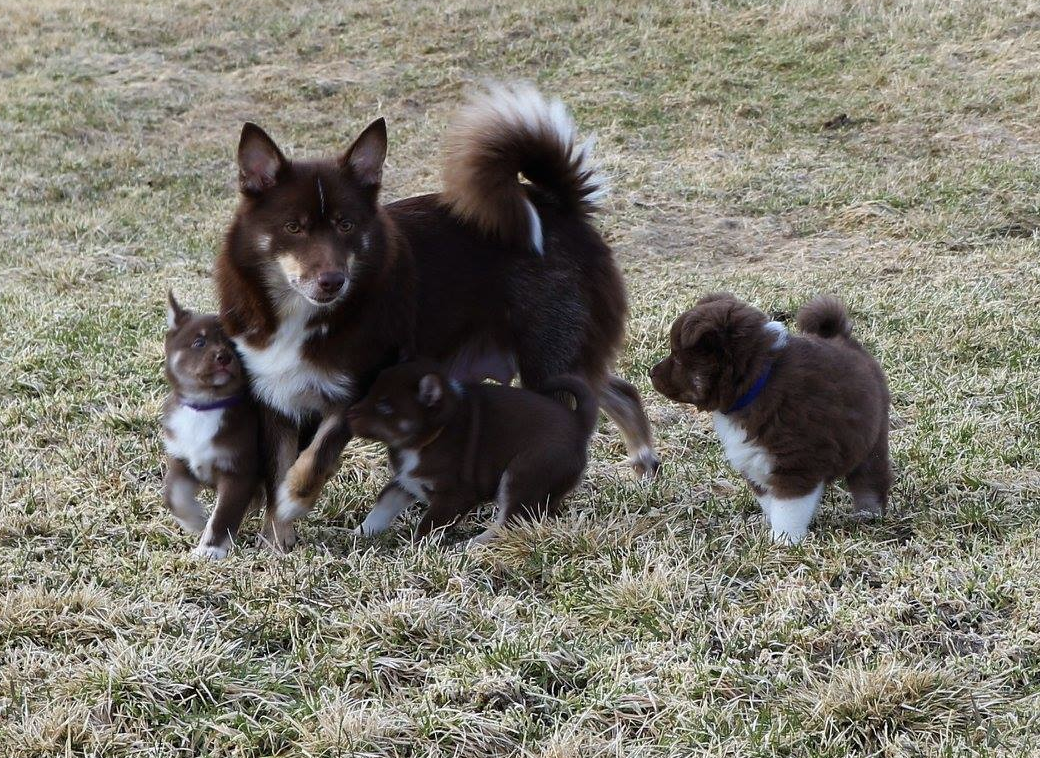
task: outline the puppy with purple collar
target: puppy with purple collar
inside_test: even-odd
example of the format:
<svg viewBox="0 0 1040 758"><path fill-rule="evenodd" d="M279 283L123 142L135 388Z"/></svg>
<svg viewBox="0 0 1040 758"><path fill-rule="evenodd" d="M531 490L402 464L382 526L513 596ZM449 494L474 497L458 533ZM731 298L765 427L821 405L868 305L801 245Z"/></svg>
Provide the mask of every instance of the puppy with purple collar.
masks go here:
<svg viewBox="0 0 1040 758"><path fill-rule="evenodd" d="M845 307L833 297L818 297L799 309L796 319L801 335L790 335L784 326L730 294L708 294L671 325L671 354L653 367L650 374L655 389L668 398L711 413L729 463L744 476L757 497L775 540L791 544L804 539L826 484L843 477L850 488L857 517L878 517L885 513L891 481L888 447L889 395L881 365L854 339Z"/></svg>
<svg viewBox="0 0 1040 758"><path fill-rule="evenodd" d="M171 292L168 297L167 331L165 339L165 372L172 391L164 407L162 422L164 444L169 458L164 487L164 502L182 529L202 535L193 553L201 558L221 559L227 556L242 519L253 505L259 507L263 500L263 471L259 410L250 396L247 379L235 349L214 314L197 314L181 307ZM216 505L209 517L196 497L203 486L217 490Z"/></svg>

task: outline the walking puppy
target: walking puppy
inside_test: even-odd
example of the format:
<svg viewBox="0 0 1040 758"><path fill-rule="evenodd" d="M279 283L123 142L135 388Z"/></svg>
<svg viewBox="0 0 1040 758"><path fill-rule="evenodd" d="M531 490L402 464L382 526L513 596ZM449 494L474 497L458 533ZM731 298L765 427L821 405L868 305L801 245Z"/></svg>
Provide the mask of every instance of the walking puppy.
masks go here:
<svg viewBox="0 0 1040 758"><path fill-rule="evenodd" d="M168 329L165 340L165 370L172 392L165 405L162 423L168 466L164 489L164 502L184 530L202 535L193 553L204 558L221 559L227 555L241 521L249 509L262 495L262 458L258 409L249 395L246 377L233 346L223 331L216 315L196 314L181 307L170 292L168 308ZM195 496L204 485L217 491L217 503L209 518Z"/></svg>
<svg viewBox="0 0 1040 758"><path fill-rule="evenodd" d="M637 389L610 372L623 335L626 301L623 283L610 249L593 226L593 215L605 190L592 161L589 143L578 143L574 125L561 102L547 101L531 86L496 87L472 102L447 131L443 191L381 204L379 194L388 140L382 118L369 125L341 155L318 160L289 160L266 133L252 123L244 126L238 149L241 200L215 268L223 325L239 349L262 409L270 460L268 531L277 534L276 546L286 550L296 541L293 521L309 512L351 436L345 410L365 395L377 373L407 357L424 357L444 366L448 377L467 384L490 378L505 384L518 375L523 386L537 390L556 375L575 374L585 381L623 432L635 472L651 476L659 465Z"/></svg>
<svg viewBox="0 0 1040 758"><path fill-rule="evenodd" d="M545 513L555 513L562 499L578 484L587 463L587 445L598 415L597 401L585 383L573 377L558 377L543 384L541 393L569 394L575 401L575 410L543 394L499 385L477 384L463 387L425 364L408 362L382 372L365 398L348 413L356 435L384 442L389 448L396 475L357 531L368 537L386 530L398 515L418 500L429 506L413 533L418 540L481 504L493 499L496 504L495 525L475 538L476 542L488 542L511 518L536 518Z"/></svg>
<svg viewBox="0 0 1040 758"><path fill-rule="evenodd" d="M653 367L650 374L655 389L668 398L711 412L729 462L746 478L756 495L775 539L792 544L802 540L820 501L825 484L844 476L852 494L856 516L877 517L885 513L891 478L888 450L889 396L882 368L851 335L851 327L844 305L830 297L818 297L801 308L796 317L802 336L789 336L784 326L729 294L712 294L701 299L694 308L681 315L671 326L671 354Z"/></svg>

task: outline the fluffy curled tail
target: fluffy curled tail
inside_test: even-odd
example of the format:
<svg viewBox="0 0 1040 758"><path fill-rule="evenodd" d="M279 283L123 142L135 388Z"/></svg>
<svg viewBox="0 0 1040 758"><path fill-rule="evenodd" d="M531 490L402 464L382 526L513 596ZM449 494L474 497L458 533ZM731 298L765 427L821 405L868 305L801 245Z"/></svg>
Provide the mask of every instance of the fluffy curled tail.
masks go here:
<svg viewBox="0 0 1040 758"><path fill-rule="evenodd" d="M540 394L555 397L561 394L567 394L573 396L575 403L575 412L581 425L586 438L590 437L598 421L599 405L596 397L585 381L573 375L567 375L554 378L544 383L539 389Z"/></svg>
<svg viewBox="0 0 1040 758"><path fill-rule="evenodd" d="M509 243L530 246L539 253L544 253L541 218L525 187L517 178L521 175L567 213L590 214L606 192L605 182L591 162L591 140L577 144L574 123L561 101L548 101L529 84L494 85L474 98L462 109L448 132L445 149L443 198L458 217L474 223L485 233Z"/></svg>
<svg viewBox="0 0 1040 758"><path fill-rule="evenodd" d="M839 336L850 338L852 334L852 326L845 307L841 301L834 297L823 295L815 298L800 308L796 317L796 321L799 328L803 333L812 334L827 339Z"/></svg>

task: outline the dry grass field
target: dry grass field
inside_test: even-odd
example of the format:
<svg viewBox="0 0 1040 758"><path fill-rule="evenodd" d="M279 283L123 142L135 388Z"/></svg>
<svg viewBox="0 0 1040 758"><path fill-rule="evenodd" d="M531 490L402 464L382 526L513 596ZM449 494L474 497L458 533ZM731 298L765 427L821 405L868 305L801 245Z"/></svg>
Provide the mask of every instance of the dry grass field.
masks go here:
<svg viewBox="0 0 1040 758"><path fill-rule="evenodd" d="M161 0L157 2L0 1L0 756L792 756L1031 756L1040 746L1040 5L1034 1L908 0L654 3L556 1L336 2ZM629 479L619 434L603 420L586 480L559 520L512 530L491 548L469 551L409 543L406 526L373 543L349 536L388 474L378 448L355 444L292 555L280 559L253 546L254 518L228 562L199 562L160 504L163 296L169 285L190 305L213 307L210 267L235 200L233 154L242 120L259 121L295 156L341 149L375 115L387 116L391 140L384 197L397 198L439 187L439 145L454 107L482 78L529 79L571 105L582 132L598 134L598 154L614 188L599 222L627 275L633 312L619 370L644 390L666 464L652 485ZM890 515L875 525L852 522L847 494L833 487L805 544L786 550L768 542L754 500L721 457L708 417L654 397L645 374L664 347L667 324L703 292L726 288L782 317L818 291L845 297L859 334L887 368L894 397L893 452L897 478ZM482 527L477 517L458 527L463 536Z"/></svg>

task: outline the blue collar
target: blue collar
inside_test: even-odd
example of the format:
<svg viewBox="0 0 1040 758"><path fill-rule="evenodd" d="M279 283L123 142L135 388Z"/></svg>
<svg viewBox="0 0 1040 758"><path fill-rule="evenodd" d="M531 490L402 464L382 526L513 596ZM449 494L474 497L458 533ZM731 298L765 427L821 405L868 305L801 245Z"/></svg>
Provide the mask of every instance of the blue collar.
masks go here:
<svg viewBox="0 0 1040 758"><path fill-rule="evenodd" d="M723 413L728 414L744 409L754 401L762 391L770 378L774 362L770 361L761 374L749 390L739 398L735 402L729 409Z"/></svg>
<svg viewBox="0 0 1040 758"><path fill-rule="evenodd" d="M207 411L224 409L235 406L241 403L245 397L245 393L240 393L235 395L209 403L203 403L197 404L188 402L184 400L180 400L180 404L195 411Z"/></svg>

